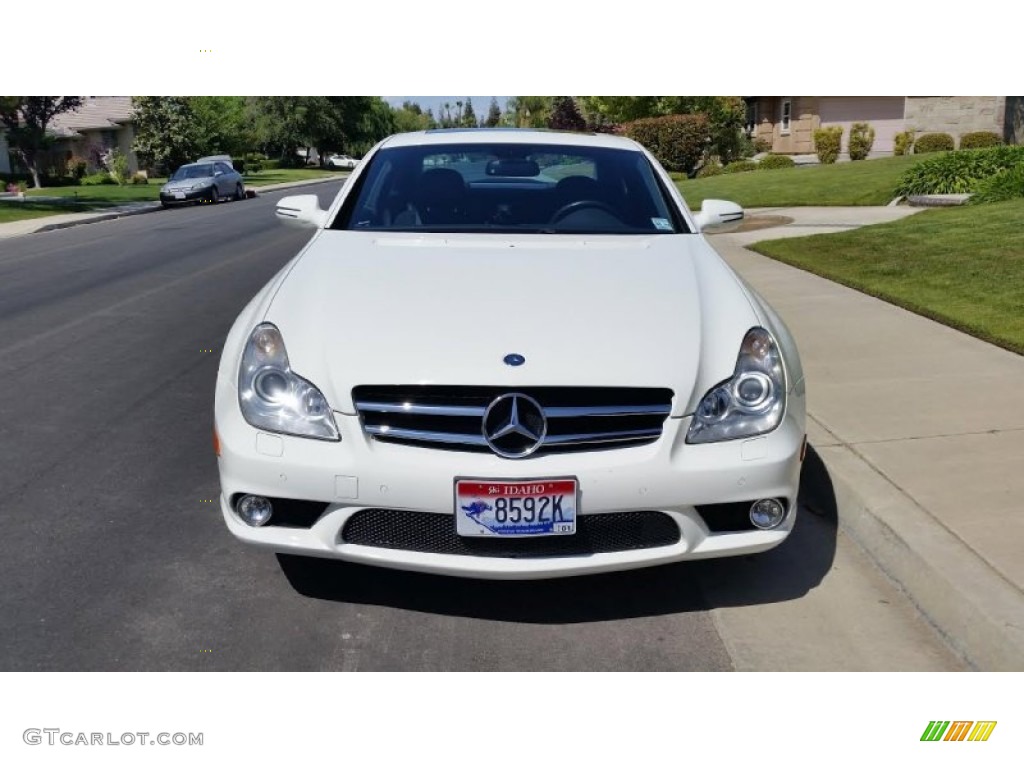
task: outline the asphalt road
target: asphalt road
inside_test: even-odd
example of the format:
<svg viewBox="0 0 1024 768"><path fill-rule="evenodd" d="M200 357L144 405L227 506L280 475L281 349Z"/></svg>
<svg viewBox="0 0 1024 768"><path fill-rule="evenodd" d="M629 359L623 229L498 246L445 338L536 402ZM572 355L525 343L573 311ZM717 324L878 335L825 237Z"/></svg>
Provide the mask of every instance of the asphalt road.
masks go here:
<svg viewBox="0 0 1024 768"><path fill-rule="evenodd" d="M237 544L224 527L217 504L218 480L210 439L216 369L222 342L240 308L302 245L307 235L278 225L272 214L273 201L288 193L270 193L255 200L160 212L0 241L0 599L0 670L495 670L957 669L962 665L903 597L837 529L826 473L811 457L805 489L816 512L802 511L795 533L780 549L757 557L546 582L486 582L400 573L330 562L283 571L275 556ZM325 205L338 188L336 183L313 187Z"/></svg>

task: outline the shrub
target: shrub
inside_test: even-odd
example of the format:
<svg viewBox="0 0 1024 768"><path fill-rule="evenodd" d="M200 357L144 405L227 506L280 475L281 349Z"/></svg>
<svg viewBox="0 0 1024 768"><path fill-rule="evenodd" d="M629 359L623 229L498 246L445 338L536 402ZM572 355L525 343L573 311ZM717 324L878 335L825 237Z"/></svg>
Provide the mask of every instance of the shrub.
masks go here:
<svg viewBox="0 0 1024 768"><path fill-rule="evenodd" d="M993 147L1002 145L1003 141L1000 135L994 132L988 131L979 131L962 134L960 137L960 149L973 149Z"/></svg>
<svg viewBox="0 0 1024 768"><path fill-rule="evenodd" d="M67 175L75 179L80 180L86 175L88 168L88 163L84 158L76 157L72 157L67 160L66 167Z"/></svg>
<svg viewBox="0 0 1024 768"><path fill-rule="evenodd" d="M723 172L730 174L747 172L757 170L758 164L755 162L748 160L741 160L730 163L723 168Z"/></svg>
<svg viewBox="0 0 1024 768"><path fill-rule="evenodd" d="M118 183L112 178L110 173L106 171L102 171L87 175L81 179L81 184L86 186L103 185L114 185Z"/></svg>
<svg viewBox="0 0 1024 768"><path fill-rule="evenodd" d="M954 148L954 141L952 136L947 133L927 133L917 138L914 147L914 154L920 154L947 151L952 151Z"/></svg>
<svg viewBox="0 0 1024 768"><path fill-rule="evenodd" d="M1002 172L1024 163L1024 146L1000 146L975 150L949 152L922 160L906 171L895 191L896 195L948 194L976 192L983 182Z"/></svg>
<svg viewBox="0 0 1024 768"><path fill-rule="evenodd" d="M982 181L977 185L976 190L969 200L970 204L988 203L1014 199L1024 198L1024 161L1012 167Z"/></svg>
<svg viewBox="0 0 1024 768"><path fill-rule="evenodd" d="M696 177L699 178L721 175L725 172L723 166L717 163L710 163L705 165L697 172Z"/></svg>
<svg viewBox="0 0 1024 768"><path fill-rule="evenodd" d="M813 134L816 151L819 161L823 164L833 164L837 161L841 148L841 141L843 130L841 126L833 126L829 127L816 129Z"/></svg>
<svg viewBox="0 0 1024 768"><path fill-rule="evenodd" d="M644 145L659 161L667 170L691 173L704 155L710 139L710 125L706 116L699 114L673 115L635 120L623 126L624 134Z"/></svg>
<svg viewBox="0 0 1024 768"><path fill-rule="evenodd" d="M114 148L109 151L105 157L105 166L114 182L119 185L125 184L128 179L128 159L126 155L118 149Z"/></svg>
<svg viewBox="0 0 1024 768"><path fill-rule="evenodd" d="M766 170L784 168L790 168L796 166L794 161L790 156L775 154L769 154L761 159L757 167Z"/></svg>
<svg viewBox="0 0 1024 768"><path fill-rule="evenodd" d="M753 140L753 147L756 154L771 152L772 144L771 140L763 138L757 138Z"/></svg>
<svg viewBox="0 0 1024 768"><path fill-rule="evenodd" d="M875 130L867 123L854 123L851 127L848 143L848 150L851 161L863 160L868 156L873 146L875 135Z"/></svg>
<svg viewBox="0 0 1024 768"><path fill-rule="evenodd" d="M913 149L915 133L913 130L908 130L896 134L894 138L894 155L898 156L909 155Z"/></svg>

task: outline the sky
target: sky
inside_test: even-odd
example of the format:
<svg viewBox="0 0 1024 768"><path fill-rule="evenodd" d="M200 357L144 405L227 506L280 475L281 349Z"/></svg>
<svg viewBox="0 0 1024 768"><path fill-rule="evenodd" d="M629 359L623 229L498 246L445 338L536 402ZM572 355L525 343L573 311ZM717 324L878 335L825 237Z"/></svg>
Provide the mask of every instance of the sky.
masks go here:
<svg viewBox="0 0 1024 768"><path fill-rule="evenodd" d="M456 110L455 103L458 99L465 102L466 96L384 96L385 100L394 107L400 107L404 101L418 102L423 110L432 109L435 117L439 114L441 105L447 102L451 104L452 112ZM485 116L490 104L491 96L473 96L467 97L472 99L474 111L478 118ZM503 111L509 96L497 96L499 106Z"/></svg>

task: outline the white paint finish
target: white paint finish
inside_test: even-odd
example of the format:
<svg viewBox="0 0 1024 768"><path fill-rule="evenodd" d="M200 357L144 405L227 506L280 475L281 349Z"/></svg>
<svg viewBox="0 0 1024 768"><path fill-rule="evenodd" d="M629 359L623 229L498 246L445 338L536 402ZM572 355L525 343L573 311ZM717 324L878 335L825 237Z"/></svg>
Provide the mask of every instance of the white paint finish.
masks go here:
<svg viewBox="0 0 1024 768"><path fill-rule="evenodd" d="M260 432L256 435L256 449L259 454L272 457L282 457L284 450L283 440L278 435L272 435Z"/></svg>
<svg viewBox="0 0 1024 768"><path fill-rule="evenodd" d="M456 476L493 478L578 477L583 496L581 514L658 509L670 514L681 528L682 540L675 546L581 557L520 559L446 556L339 544L344 521L360 507L334 504L311 530L249 529L224 506L225 523L238 538L267 548L439 573L496 578L535 578L621 569L672 561L759 552L785 540L796 512L778 530L710 535L693 505L771 497L796 498L800 448L805 430L802 387L790 393L782 425L756 443L757 461L744 461L735 442L687 446L688 417L706 391L732 375L741 341L751 326L767 327L782 346L791 386L801 377L798 355L781 321L722 261L702 235L517 235L389 233L322 229L369 163L362 162L325 215L303 197L281 200L319 228L307 245L242 311L225 344L217 384L216 421L223 448L219 464L223 497L243 492L334 501L363 487L388 492L386 506L452 515L452 483ZM627 449L548 454L513 462L491 454L429 449L376 442L364 434L352 401L352 388L360 384L494 385L511 390L532 386L614 386L667 387L674 391L673 413L657 443ZM280 328L293 370L322 389L333 409L342 440L333 443L284 435L286 460L272 464L251 448L254 429L241 418L234 384L241 352L254 326L265 320ZM509 134L510 141L608 146L643 152L636 143L616 137L525 132ZM495 141L492 133L417 134L392 138L395 144ZM527 364L513 369L502 362L512 351L526 356ZM693 221L672 186L673 197L688 224Z"/></svg>
<svg viewBox="0 0 1024 768"><path fill-rule="evenodd" d="M837 125L843 127L842 151L847 151L850 129L853 123L866 122L875 129L875 139L872 152L893 152L895 134L904 130L905 123L904 112L905 97L877 96L819 97L819 114L822 128Z"/></svg>
<svg viewBox="0 0 1024 768"><path fill-rule="evenodd" d="M358 486L358 478L354 476L339 475L335 477L335 499L353 500L358 499L359 495Z"/></svg>

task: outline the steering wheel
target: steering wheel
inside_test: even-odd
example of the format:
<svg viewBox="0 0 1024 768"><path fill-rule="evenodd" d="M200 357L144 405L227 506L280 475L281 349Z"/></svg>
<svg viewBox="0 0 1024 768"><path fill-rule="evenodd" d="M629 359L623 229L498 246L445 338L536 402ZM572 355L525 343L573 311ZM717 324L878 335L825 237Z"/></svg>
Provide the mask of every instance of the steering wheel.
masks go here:
<svg viewBox="0 0 1024 768"><path fill-rule="evenodd" d="M558 221L573 213L587 209L598 209L604 211L618 220L619 218L616 212L606 203L596 200L589 200L585 199L572 202L565 205L558 209L552 216L549 223L553 225Z"/></svg>

